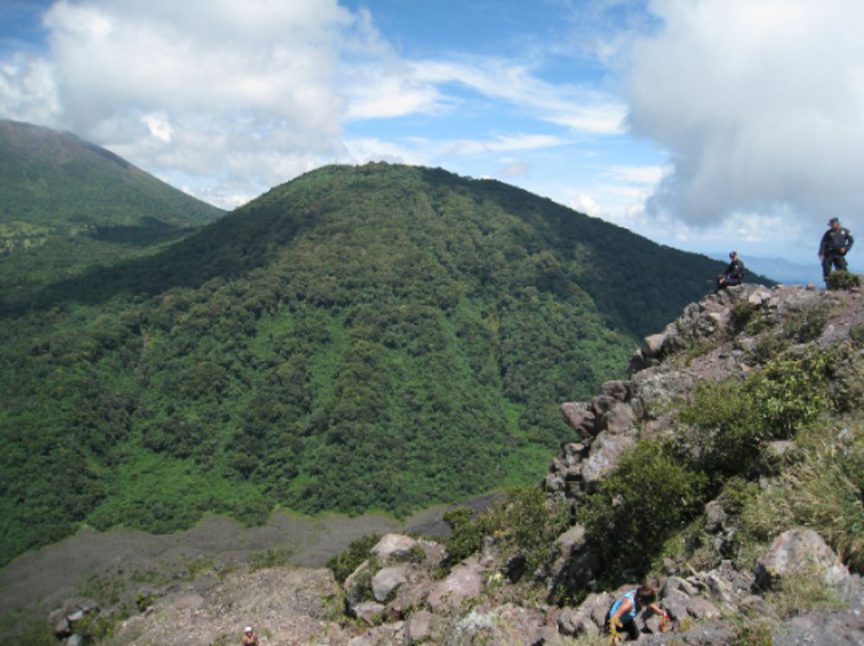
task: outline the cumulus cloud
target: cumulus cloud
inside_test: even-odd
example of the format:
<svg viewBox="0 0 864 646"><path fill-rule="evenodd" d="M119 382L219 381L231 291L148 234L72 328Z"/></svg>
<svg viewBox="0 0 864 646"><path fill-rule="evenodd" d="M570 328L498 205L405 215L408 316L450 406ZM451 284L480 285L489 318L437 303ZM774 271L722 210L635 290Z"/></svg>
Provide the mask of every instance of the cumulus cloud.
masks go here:
<svg viewBox="0 0 864 646"><path fill-rule="evenodd" d="M356 29L356 19L334 0L294 0L290 2L211 0L203 12L193 4L167 0L60 0L42 16L49 35L50 50L42 59L18 56L0 63L0 111L6 116L67 129L106 146L165 179L189 178L188 189L202 197L222 196L217 202L230 207L241 193L250 198L262 190L332 158L339 149L346 100L339 86L341 42Z"/></svg>
<svg viewBox="0 0 864 646"><path fill-rule="evenodd" d="M848 216L859 210L864 198L861 170L864 166L864 43L859 30L864 21L864 4L858 0L691 0L656 0L649 6L664 23L654 34L638 39L631 50L632 66L628 81L629 125L633 133L656 141L669 151L672 166L647 205L654 214L668 214L697 227L742 214L757 218L786 216L814 222L829 215Z"/></svg>
<svg viewBox="0 0 864 646"><path fill-rule="evenodd" d="M404 58L379 33L368 10L349 11L336 0L211 0L203 12L196 4L171 0L56 0L41 18L47 35L47 52L0 53L0 115L71 131L108 148L163 179L227 208L312 168L335 161L358 162L376 159L450 166L460 158L488 156L489 171L513 160L501 160L502 153L560 147L578 135L603 136L622 134L625 104L602 90L540 78L537 66L519 61L449 52L445 60ZM495 113L505 109L519 126L452 127L453 118L436 138L423 130L388 139L372 126L354 136L345 135L358 123L417 115L433 120ZM500 170L504 177L524 176L528 168L515 163Z"/></svg>

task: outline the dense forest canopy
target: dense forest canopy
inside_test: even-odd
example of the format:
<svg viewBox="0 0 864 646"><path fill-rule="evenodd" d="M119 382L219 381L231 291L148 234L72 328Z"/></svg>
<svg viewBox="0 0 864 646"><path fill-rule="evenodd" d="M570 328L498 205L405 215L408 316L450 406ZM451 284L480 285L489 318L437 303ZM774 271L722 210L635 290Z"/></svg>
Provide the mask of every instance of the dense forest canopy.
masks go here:
<svg viewBox="0 0 864 646"><path fill-rule="evenodd" d="M63 537L84 521L100 529L119 524L164 532L188 525L207 512L225 512L250 523L263 520L275 504L306 512L382 509L401 514L428 505L540 479L557 444L569 434L557 415L557 402L589 397L602 381L618 376L639 336L658 330L703 293L722 264L657 245L631 233L499 182L465 179L440 170L371 163L361 167L325 167L276 188L204 229L149 255L61 280L13 298L2 293L0 438L6 448L0 463L0 563L27 549Z"/></svg>

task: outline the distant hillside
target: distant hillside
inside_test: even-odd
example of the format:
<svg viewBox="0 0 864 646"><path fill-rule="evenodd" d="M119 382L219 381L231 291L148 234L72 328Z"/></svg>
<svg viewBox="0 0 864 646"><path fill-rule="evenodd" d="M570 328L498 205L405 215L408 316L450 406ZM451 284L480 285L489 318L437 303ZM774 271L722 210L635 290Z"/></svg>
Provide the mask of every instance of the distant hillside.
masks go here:
<svg viewBox="0 0 864 646"><path fill-rule="evenodd" d="M82 520L98 528L121 524L163 532L189 525L207 511L226 512L252 523L261 520L276 503L307 512L383 509L399 513L501 487L536 481L546 469L549 454L569 433L559 420L556 402L591 395L601 382L619 375L639 336L660 328L705 293L723 264L657 245L634 234L499 182L470 180L439 170L375 164L359 167L324 167L277 188L156 255L60 281L1 311L0 354L3 358L0 437L6 449L0 462L0 560L67 534Z"/></svg>
<svg viewBox="0 0 864 646"><path fill-rule="evenodd" d="M0 294L19 296L23 292L56 279L77 274L95 264L113 264L122 259L140 255L156 244L180 238L194 229L217 219L223 212L164 183L110 152L69 133L61 133L43 127L7 120L0 120Z"/></svg>

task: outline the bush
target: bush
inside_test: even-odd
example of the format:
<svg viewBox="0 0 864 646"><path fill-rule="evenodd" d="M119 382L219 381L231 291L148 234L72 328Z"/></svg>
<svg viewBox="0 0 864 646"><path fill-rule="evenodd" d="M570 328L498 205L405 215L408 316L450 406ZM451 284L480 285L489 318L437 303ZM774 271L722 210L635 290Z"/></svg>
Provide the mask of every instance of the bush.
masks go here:
<svg viewBox="0 0 864 646"><path fill-rule="evenodd" d="M343 583L356 569L362 563L369 558L370 550L377 544L381 537L379 534L367 534L355 540L342 552L333 557L327 561L326 566L333 572L334 576L339 583Z"/></svg>
<svg viewBox="0 0 864 646"><path fill-rule="evenodd" d="M524 572L543 572L557 555L555 539L569 527L569 513L565 503L550 503L539 486L510 491L505 499L475 517L471 509L459 508L448 511L443 518L451 527L452 531L445 544L447 551L446 566L456 563L479 550L484 536L491 536L495 540L503 560L514 559L522 563L520 568L508 574L515 580Z"/></svg>
<svg viewBox="0 0 864 646"><path fill-rule="evenodd" d="M845 563L855 572L864 572L864 440L861 420L840 430L826 429L816 433L800 434L798 440L802 455L801 460L787 468L780 477L745 506L742 516L742 538L751 543L767 542L775 535L792 526L801 525L815 528L837 552Z"/></svg>
<svg viewBox="0 0 864 646"><path fill-rule="evenodd" d="M826 285L829 290L833 290L848 289L860 286L860 280L857 275L847 271L840 270L834 272L829 275L826 281Z"/></svg>
<svg viewBox="0 0 864 646"><path fill-rule="evenodd" d="M443 519L449 526L451 531L445 542L446 556L446 563L449 567L467 557L480 549L482 538L480 524L474 520L474 512L470 508L461 507L449 510L444 514Z"/></svg>
<svg viewBox="0 0 864 646"><path fill-rule="evenodd" d="M705 382L697 386L691 403L683 408L679 420L692 426L692 449L697 465L714 477L747 474L753 470L759 458L762 442L792 438L798 430L811 426L829 407L827 372L831 363L830 355L823 352L812 352L800 358L777 356L743 381Z"/></svg>
<svg viewBox="0 0 864 646"><path fill-rule="evenodd" d="M828 312L820 308L810 308L797 313L788 318L783 327L785 335L790 338L794 339L800 343L805 343L817 339L822 333L827 323L828 317Z"/></svg>
<svg viewBox="0 0 864 646"><path fill-rule="evenodd" d="M597 490L587 498L577 514L579 522L585 525L589 548L597 561L599 578L608 583L615 585L625 570L636 570L640 575L648 571L654 554L660 550L668 538L702 512L708 489L705 475L687 469L675 455L660 441L642 441L622 459L618 468L599 484Z"/></svg>

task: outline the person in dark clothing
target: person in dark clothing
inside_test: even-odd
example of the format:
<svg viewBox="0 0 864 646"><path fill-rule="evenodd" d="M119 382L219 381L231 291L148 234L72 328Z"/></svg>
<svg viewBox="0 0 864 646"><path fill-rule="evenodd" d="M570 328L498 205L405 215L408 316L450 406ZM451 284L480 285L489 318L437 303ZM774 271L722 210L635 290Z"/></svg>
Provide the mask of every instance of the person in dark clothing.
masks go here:
<svg viewBox="0 0 864 646"><path fill-rule="evenodd" d="M822 237L819 248L819 257L822 263L823 275L826 282L833 268L837 270L847 271L846 255L852 247L854 240L850 232L840 224L837 217L829 219L829 228Z"/></svg>
<svg viewBox="0 0 864 646"><path fill-rule="evenodd" d="M724 273L717 277L716 281L717 285L715 293L727 287L739 285L743 283L744 272L745 268L736 251L731 251L729 255L730 259L730 263Z"/></svg>

